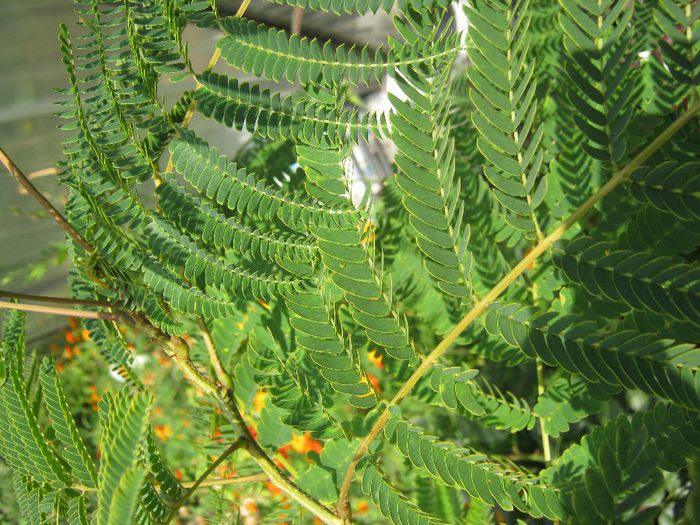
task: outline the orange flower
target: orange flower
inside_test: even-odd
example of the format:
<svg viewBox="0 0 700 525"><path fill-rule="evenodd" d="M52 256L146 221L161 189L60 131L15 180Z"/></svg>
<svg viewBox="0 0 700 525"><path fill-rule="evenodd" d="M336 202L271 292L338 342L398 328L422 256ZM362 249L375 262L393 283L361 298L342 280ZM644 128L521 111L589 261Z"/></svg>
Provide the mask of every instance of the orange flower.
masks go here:
<svg viewBox="0 0 700 525"><path fill-rule="evenodd" d="M56 364L56 368L57 372L61 372L64 371L65 367L63 363L64 362L59 362Z"/></svg>
<svg viewBox="0 0 700 525"><path fill-rule="evenodd" d="M278 453L286 459L289 459L289 449L290 451L292 445L288 444L283 446L278 449Z"/></svg>
<svg viewBox="0 0 700 525"><path fill-rule="evenodd" d="M253 408L255 412L260 413L264 406L267 398L269 394L259 389L254 396L253 401Z"/></svg>
<svg viewBox="0 0 700 525"><path fill-rule="evenodd" d="M265 483L265 487L269 493L270 492L273 496L276 496L282 494L282 493L281 489L280 489L270 481L266 481Z"/></svg>
<svg viewBox="0 0 700 525"><path fill-rule="evenodd" d="M377 393L381 393L381 388L379 380L376 376L368 372L367 377L368 379L371 384L377 392Z"/></svg>
<svg viewBox="0 0 700 525"><path fill-rule="evenodd" d="M191 424L189 420L188 419L184 419L183 421L182 419L182 426L185 428L190 428Z"/></svg>
<svg viewBox="0 0 700 525"><path fill-rule="evenodd" d="M291 448L297 453L302 454L306 452L306 448L305 435L307 434L301 435L293 434L291 444Z"/></svg>
<svg viewBox="0 0 700 525"><path fill-rule="evenodd" d="M305 454L311 451L318 453L322 452L323 446L319 441L312 438L309 432L306 432L301 436L293 434L292 440L290 444L292 449L299 454Z"/></svg>
<svg viewBox="0 0 700 525"><path fill-rule="evenodd" d="M154 429L156 435L160 440L164 442L168 440L173 434L171 426L166 424L165 425L157 424Z"/></svg>
<svg viewBox="0 0 700 525"><path fill-rule="evenodd" d="M74 354L73 352L73 348L70 346L65 346L64 349L64 356L67 360L68 359L72 358Z"/></svg>
<svg viewBox="0 0 700 525"><path fill-rule="evenodd" d="M90 340L90 331L86 329L83 329L81 332L81 336L84 342Z"/></svg>
<svg viewBox="0 0 700 525"><path fill-rule="evenodd" d="M70 327L74 329L77 328L79 323L77 318L73 317L69 317L68 319L68 323Z"/></svg>
<svg viewBox="0 0 700 525"><path fill-rule="evenodd" d="M213 440L217 442L221 442L223 441L221 437L221 432L218 427L217 427L214 431L211 436Z"/></svg>
<svg viewBox="0 0 700 525"><path fill-rule="evenodd" d="M174 472L174 477L179 481L180 481L184 478L182 470L178 468Z"/></svg>
<svg viewBox="0 0 700 525"><path fill-rule="evenodd" d="M74 344L78 342L78 340L74 333L70 331L66 331L65 334L65 341L71 344Z"/></svg>
<svg viewBox="0 0 700 525"><path fill-rule="evenodd" d="M358 503L357 512L360 514L364 514L369 510L369 506L367 502L363 500Z"/></svg>
<svg viewBox="0 0 700 525"><path fill-rule="evenodd" d="M256 502L250 498L248 498L243 501L241 508L244 512L242 513L249 515L256 514L259 512Z"/></svg>
<svg viewBox="0 0 700 525"><path fill-rule="evenodd" d="M372 349L368 354L369 361L375 366L379 369L384 369L383 360L383 355L378 353L377 349Z"/></svg>
<svg viewBox="0 0 700 525"><path fill-rule="evenodd" d="M252 425L249 425L248 427L248 431L249 431L253 439L257 439L258 433Z"/></svg>

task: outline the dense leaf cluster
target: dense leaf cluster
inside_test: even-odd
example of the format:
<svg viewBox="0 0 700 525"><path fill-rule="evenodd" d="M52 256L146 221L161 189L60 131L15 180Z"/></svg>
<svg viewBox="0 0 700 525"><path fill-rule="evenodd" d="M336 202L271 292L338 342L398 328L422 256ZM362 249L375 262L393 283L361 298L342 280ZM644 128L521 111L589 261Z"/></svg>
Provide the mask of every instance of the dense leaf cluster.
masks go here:
<svg viewBox="0 0 700 525"><path fill-rule="evenodd" d="M76 1L79 30L60 29L61 50L69 81L60 115L66 133L63 181L71 191L66 218L95 250L90 253L71 242L73 296L114 302L163 338L177 341L197 324L228 328L240 316L239 352L223 354L234 385L213 382L238 406L249 407L256 389L269 393L267 427L308 432L338 454L311 456L308 469L282 485L293 500L330 522L335 511L350 523L343 499L355 467L361 480L349 495L367 494L387 522L401 524L484 523L505 510L512 522L651 523L663 512L690 524L699 518L687 499L688 464L700 452L700 269L697 258L700 213L698 105L700 6L690 0L470 0L463 5L437 0L271 0L275 3L340 14L384 13L394 20L394 32L377 53L304 38L239 17L223 17L207 3L184 0ZM20 315L5 321L0 374L0 453L13 470L18 501L28 523L162 523L178 505L184 492L161 461L148 429L149 396L130 367L129 355L113 322L85 321L106 358L130 383L100 404L100 461L85 447L52 362L25 353ZM233 69L194 70L181 32L188 22L222 29L218 48L226 64L274 83L284 79L299 87L291 96L238 79ZM382 141L394 144L392 176L353 204L356 151ZM189 109L224 126L253 134L253 144L237 153L215 149L201 132L189 130ZM365 111L353 89L379 82L392 78L388 114ZM159 94L159 83L190 77L197 83L170 108ZM470 24L465 45L454 28L453 9L463 9ZM245 435L241 421L224 410L233 434ZM266 453L257 443L247 448L255 459ZM248 319L251 304L261 312Z"/></svg>

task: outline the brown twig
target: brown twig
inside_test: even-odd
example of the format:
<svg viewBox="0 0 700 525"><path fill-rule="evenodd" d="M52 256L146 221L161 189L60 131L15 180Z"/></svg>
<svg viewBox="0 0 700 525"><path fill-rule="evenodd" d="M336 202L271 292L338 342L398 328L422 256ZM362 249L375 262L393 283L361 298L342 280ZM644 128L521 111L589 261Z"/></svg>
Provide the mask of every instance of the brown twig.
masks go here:
<svg viewBox="0 0 700 525"><path fill-rule="evenodd" d="M105 301L95 300L82 300L69 298L46 296L0 290L0 297L4 297L30 301L54 303L57 304L66 304L101 307L112 308L117 308L118 305Z"/></svg>
<svg viewBox="0 0 700 525"><path fill-rule="evenodd" d="M291 28L291 34L301 36L301 32L303 19L303 8L299 7L294 7L293 9L290 28Z"/></svg>
<svg viewBox="0 0 700 525"><path fill-rule="evenodd" d="M43 177L50 176L55 176L59 174L60 170L56 167L50 167L42 169L33 171L28 174L27 177L30 181ZM18 190L20 194L28 194L28 191L22 186Z"/></svg>
<svg viewBox="0 0 700 525"><path fill-rule="evenodd" d="M118 321L129 320L122 314L91 311L44 306L26 304L0 301L0 309L9 309L48 314L90 319L96 319Z"/></svg>
<svg viewBox="0 0 700 525"><path fill-rule="evenodd" d="M15 178L26 190L49 214L69 236L73 238L85 251L92 252L92 248L89 244L68 222L61 214L36 188L32 183L17 166L2 148L0 148L0 161Z"/></svg>

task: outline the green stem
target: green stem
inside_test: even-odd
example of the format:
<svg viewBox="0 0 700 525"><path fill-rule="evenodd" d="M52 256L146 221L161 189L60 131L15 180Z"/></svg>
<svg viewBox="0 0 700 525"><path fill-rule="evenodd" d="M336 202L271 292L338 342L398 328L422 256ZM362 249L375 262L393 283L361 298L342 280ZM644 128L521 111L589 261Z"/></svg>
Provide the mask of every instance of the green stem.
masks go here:
<svg viewBox="0 0 700 525"><path fill-rule="evenodd" d="M231 390L227 389L218 397L222 410L245 441L245 449L274 485L281 489L287 496L294 500L324 522L331 525L343 525L343 521L335 515L332 511L305 492L290 480L286 476L268 456L252 436L237 406Z"/></svg>
<svg viewBox="0 0 700 525"><path fill-rule="evenodd" d="M209 355L211 365L218 380L222 385L228 388L233 388L233 381L230 375L224 366L214 344L210 331L206 323L203 319L199 319L198 321L202 338L205 346Z"/></svg>
<svg viewBox="0 0 700 525"><path fill-rule="evenodd" d="M541 433L543 454L545 463L548 466L551 462L552 458L549 435L545 428L545 422L542 417L538 417L539 424ZM536 362L537 385L538 401L545 391L544 378L544 369L542 361L538 358Z"/></svg>

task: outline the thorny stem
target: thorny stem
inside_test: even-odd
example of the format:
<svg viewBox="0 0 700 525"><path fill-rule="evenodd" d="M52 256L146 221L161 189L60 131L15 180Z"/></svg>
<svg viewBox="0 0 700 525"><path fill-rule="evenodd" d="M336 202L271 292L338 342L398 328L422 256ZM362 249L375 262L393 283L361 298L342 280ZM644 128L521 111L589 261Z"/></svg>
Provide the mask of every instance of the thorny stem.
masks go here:
<svg viewBox="0 0 700 525"><path fill-rule="evenodd" d="M88 253L93 250L89 243L75 230L61 214L36 188L23 172L17 166L2 148L0 148L0 161L24 188L48 213L70 237L71 237Z"/></svg>
<svg viewBox="0 0 700 525"><path fill-rule="evenodd" d="M194 114L195 108L195 101L192 100L185 115L182 120L181 127L186 128L188 127ZM212 55L204 72L210 71L216 66L221 54L220 48L217 47ZM238 18L243 16L251 2L251 0L244 0L237 11L234 16ZM165 172L168 173L173 171L173 164L172 153L168 159ZM197 81L195 90L199 89L203 86Z"/></svg>
<svg viewBox="0 0 700 525"><path fill-rule="evenodd" d="M215 469L236 451L242 447L244 443L244 439L238 438L214 461L209 466L175 504L168 515L163 521L164 524L168 524L175 517L179 510L184 504Z"/></svg>
<svg viewBox="0 0 700 525"><path fill-rule="evenodd" d="M186 380L190 382L196 389L205 394L212 395L218 391L218 386L205 376L196 368L189 355L189 347L185 341L178 337L172 337L166 344L166 351L175 364L181 371Z"/></svg>
<svg viewBox="0 0 700 525"><path fill-rule="evenodd" d="M637 169L700 111L700 102L695 102L691 107L651 142L633 159L546 237L540 242L515 266L479 301L472 308L450 332L432 351L389 402L359 446L342 482L337 507L339 514L343 517L347 511L347 501L356 466L368 451L371 444L381 432L389 419L391 406L398 405L412 390L419 381L450 347L462 332L475 320L518 278L544 253L548 251L566 232L588 214L592 208L621 184Z"/></svg>
<svg viewBox="0 0 700 525"><path fill-rule="evenodd" d="M242 441L241 448L245 449L251 456L271 482L296 501L326 523L333 525L342 525L342 521L335 516L332 511L306 493L285 476L254 439L236 405L232 389L228 387L216 385L198 371L189 357L189 348L186 342L178 337L173 337L168 340L162 341L166 336L146 321L137 318L147 331L157 339L166 344L168 354L186 378L200 392L217 400L223 412L235 427Z"/></svg>

